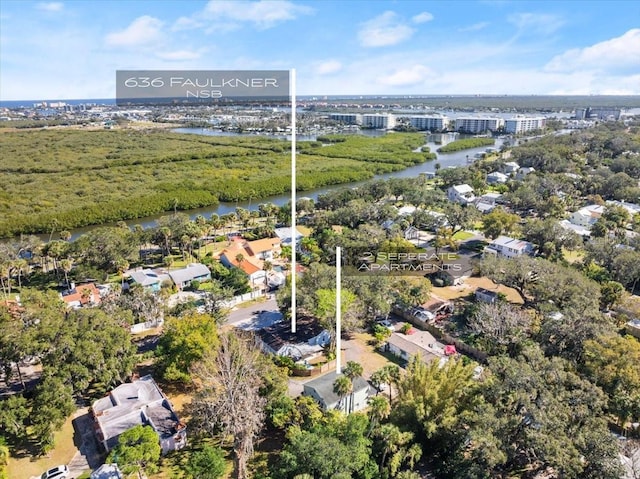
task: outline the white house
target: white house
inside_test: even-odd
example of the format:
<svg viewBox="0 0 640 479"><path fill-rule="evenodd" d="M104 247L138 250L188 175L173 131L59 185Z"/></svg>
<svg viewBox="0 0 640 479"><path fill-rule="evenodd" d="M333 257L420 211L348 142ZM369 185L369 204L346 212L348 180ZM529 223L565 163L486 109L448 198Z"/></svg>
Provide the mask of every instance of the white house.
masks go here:
<svg viewBox="0 0 640 479"><path fill-rule="evenodd" d="M520 240L505 236L500 236L493 240L485 249L485 253L506 257L515 257L527 254L532 255L535 251L535 247L532 243L522 240Z"/></svg>
<svg viewBox="0 0 640 479"><path fill-rule="evenodd" d="M589 237L591 233L589 229L582 226L571 223L570 221L565 219L558 222L564 229L572 231L583 237Z"/></svg>
<svg viewBox="0 0 640 479"><path fill-rule="evenodd" d="M505 174L497 171L495 171L488 174L486 180L488 184L502 184L507 182L509 177Z"/></svg>
<svg viewBox="0 0 640 479"><path fill-rule="evenodd" d="M636 214L640 214L640 205L633 203L615 200L611 200L606 202L607 205L612 206L618 206L624 208L629 214L630 218L634 219L633 218Z"/></svg>
<svg viewBox="0 0 640 479"><path fill-rule="evenodd" d="M509 175L513 173L516 173L520 168L520 167L517 163L513 162L508 162L504 164L502 168L502 172L507 175Z"/></svg>
<svg viewBox="0 0 640 479"><path fill-rule="evenodd" d="M290 246L292 243L292 234L293 228L289 227L283 227L274 229L276 236L281 240L281 245L286 246ZM297 228L295 230L295 236L296 246L299 250L301 240L304 238L304 234Z"/></svg>
<svg viewBox="0 0 640 479"><path fill-rule="evenodd" d="M594 205L596 204L586 206L572 213L569 218L569 222L575 225L580 226L589 230L597 220L601 217L605 210L605 206L601 205Z"/></svg>
<svg viewBox="0 0 640 479"><path fill-rule="evenodd" d="M187 440L185 423L180 421L171 404L150 375L148 375L129 383L124 383L114 389L106 396L94 402L91 407L91 411L94 421L94 429L99 443L107 452L117 445L119 436L124 432L138 425L150 425L157 434L161 449L163 454L185 447Z"/></svg>
<svg viewBox="0 0 640 479"><path fill-rule="evenodd" d="M346 413L359 411L367 407L367 402L370 391L370 387L367 381L361 377L358 377L353 380L353 392L346 397L342 398L335 393L333 385L338 376L334 370L332 372L316 378L308 382L303 385L303 395L312 397L317 401L322 409L326 411L331 410L340 410Z"/></svg>
<svg viewBox="0 0 640 479"><path fill-rule="evenodd" d="M467 184L462 184L449 187L447 191L447 197L449 201L456 202L462 204L467 204L473 202L475 198L475 196L473 188Z"/></svg>

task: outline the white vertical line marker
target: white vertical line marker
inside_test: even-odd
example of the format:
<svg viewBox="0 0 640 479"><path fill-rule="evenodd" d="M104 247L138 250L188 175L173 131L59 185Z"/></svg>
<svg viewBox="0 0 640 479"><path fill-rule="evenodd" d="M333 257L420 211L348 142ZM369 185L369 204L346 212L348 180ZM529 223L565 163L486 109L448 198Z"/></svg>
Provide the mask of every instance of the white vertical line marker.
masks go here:
<svg viewBox="0 0 640 479"><path fill-rule="evenodd" d="M341 247L337 246L336 249L336 329L335 333L336 341L336 374L341 374Z"/></svg>
<svg viewBox="0 0 640 479"><path fill-rule="evenodd" d="M296 332L296 271L296 236L297 232L296 223L296 80L295 69L290 69L290 76L291 115L291 329L292 333Z"/></svg>

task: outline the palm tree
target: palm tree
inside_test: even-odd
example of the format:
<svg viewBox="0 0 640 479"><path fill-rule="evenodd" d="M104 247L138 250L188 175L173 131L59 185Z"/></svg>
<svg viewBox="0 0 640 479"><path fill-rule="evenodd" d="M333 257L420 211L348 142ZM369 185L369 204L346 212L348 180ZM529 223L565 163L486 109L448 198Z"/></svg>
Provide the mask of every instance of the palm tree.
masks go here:
<svg viewBox="0 0 640 479"><path fill-rule="evenodd" d="M367 436L369 437L374 429L385 419L389 416L391 409L389 401L385 397L379 396L374 396L369 399L369 411L370 427Z"/></svg>
<svg viewBox="0 0 640 479"><path fill-rule="evenodd" d="M217 231L224 223L220 216L218 216L220 215L213 213L209 219L208 223L213 231L210 231L214 236L217 235Z"/></svg>
<svg viewBox="0 0 640 479"><path fill-rule="evenodd" d="M342 371L344 376L348 378L351 384L351 388L349 406L349 410L346 412L350 413L353 412L353 401L354 403L353 390L354 382L356 378L362 377L363 373L363 369L362 365L354 361L348 361Z"/></svg>
<svg viewBox="0 0 640 479"><path fill-rule="evenodd" d="M339 405L339 409L342 410L343 408L343 401L348 395L352 393L353 387L351 380L347 376L342 375L342 376L337 377L333 384L333 392L340 397ZM348 413L348 410L345 403L344 411Z"/></svg>
<svg viewBox="0 0 640 479"><path fill-rule="evenodd" d="M165 253L165 255L169 255L171 252L171 247L170 242L172 237L172 233L169 227L163 226L165 227L161 227L159 231L163 240L164 244L164 248L163 249Z"/></svg>
<svg viewBox="0 0 640 479"><path fill-rule="evenodd" d="M65 284L69 287L70 283L69 284L68 273L72 270L73 266L73 261L70 259L67 258L60 260L60 266L64 273L65 280Z"/></svg>
<svg viewBox="0 0 640 479"><path fill-rule="evenodd" d="M272 270L273 270L273 265L271 261L267 260L265 260L263 264L263 269L265 272L265 286L268 286L268 272Z"/></svg>

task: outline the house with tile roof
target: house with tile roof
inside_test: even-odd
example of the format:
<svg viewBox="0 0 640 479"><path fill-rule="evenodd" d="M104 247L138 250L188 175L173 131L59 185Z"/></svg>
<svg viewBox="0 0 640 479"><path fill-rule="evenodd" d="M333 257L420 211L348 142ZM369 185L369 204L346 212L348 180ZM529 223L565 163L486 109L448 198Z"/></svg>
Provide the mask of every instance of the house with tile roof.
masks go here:
<svg viewBox="0 0 640 479"><path fill-rule="evenodd" d="M259 285L265 282L266 273L263 269L263 260L251 255L251 252L244 248L242 242L236 242L223 250L220 254L220 260L223 265L228 268L238 268L248 277L250 284Z"/></svg>
<svg viewBox="0 0 640 479"><path fill-rule="evenodd" d="M252 256L261 260L267 260L272 261L280 251L281 240L277 237L275 238L265 238L258 240L244 242L244 249Z"/></svg>
<svg viewBox="0 0 640 479"><path fill-rule="evenodd" d="M90 283L79 285L71 284L71 289L70 289L60 294L67 307L74 308L79 308L81 307L98 305L101 300L100 292L94 283Z"/></svg>

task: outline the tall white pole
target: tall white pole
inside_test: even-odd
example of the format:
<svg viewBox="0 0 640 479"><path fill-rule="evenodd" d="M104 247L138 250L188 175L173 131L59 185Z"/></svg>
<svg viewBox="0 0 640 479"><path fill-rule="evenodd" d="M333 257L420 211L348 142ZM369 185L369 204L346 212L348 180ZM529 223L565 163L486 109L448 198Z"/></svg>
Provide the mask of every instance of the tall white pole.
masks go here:
<svg viewBox="0 0 640 479"><path fill-rule="evenodd" d="M337 246L336 249L336 329L335 333L336 341L336 373L337 375L341 374L341 247Z"/></svg>
<svg viewBox="0 0 640 479"><path fill-rule="evenodd" d="M296 80L295 69L290 69L290 76L291 114L291 328L292 334L296 332L296 243L296 237L297 233L296 222L296 136Z"/></svg>

